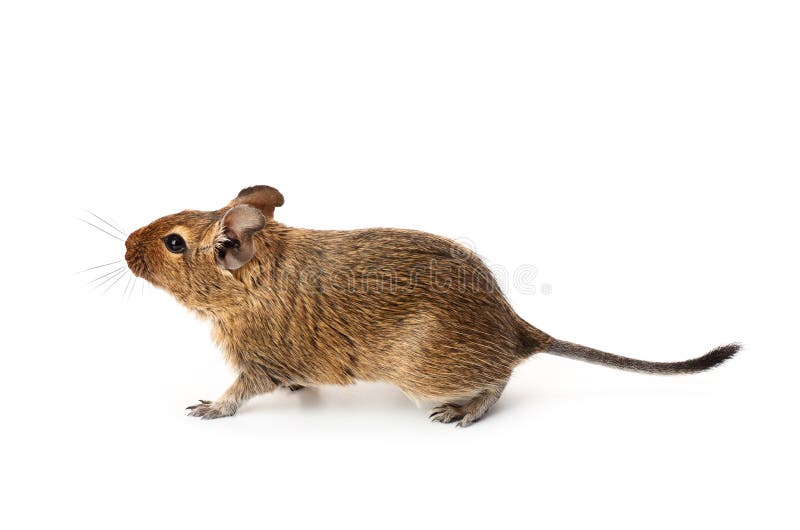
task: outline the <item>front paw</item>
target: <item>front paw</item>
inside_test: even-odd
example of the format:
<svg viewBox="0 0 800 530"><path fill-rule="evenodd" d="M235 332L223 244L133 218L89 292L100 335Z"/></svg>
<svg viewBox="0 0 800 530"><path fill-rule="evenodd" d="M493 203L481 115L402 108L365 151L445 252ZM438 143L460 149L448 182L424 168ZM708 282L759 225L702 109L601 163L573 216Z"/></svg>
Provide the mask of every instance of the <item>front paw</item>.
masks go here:
<svg viewBox="0 0 800 530"><path fill-rule="evenodd" d="M207 419L214 419L233 415L236 412L234 408L224 406L218 403L200 399L198 404L189 406L186 409L190 411L187 415Z"/></svg>

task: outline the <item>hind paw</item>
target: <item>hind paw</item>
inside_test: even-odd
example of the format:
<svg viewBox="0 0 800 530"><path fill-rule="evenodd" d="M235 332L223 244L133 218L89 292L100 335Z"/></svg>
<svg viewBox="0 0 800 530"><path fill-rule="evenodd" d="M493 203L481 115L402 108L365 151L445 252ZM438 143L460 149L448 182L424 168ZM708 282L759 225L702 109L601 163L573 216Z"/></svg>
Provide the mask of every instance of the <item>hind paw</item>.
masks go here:
<svg viewBox="0 0 800 530"><path fill-rule="evenodd" d="M464 416L464 412L458 404L447 403L446 404L440 405L433 408L430 413L429 418L433 421L444 423L450 423L461 420Z"/></svg>

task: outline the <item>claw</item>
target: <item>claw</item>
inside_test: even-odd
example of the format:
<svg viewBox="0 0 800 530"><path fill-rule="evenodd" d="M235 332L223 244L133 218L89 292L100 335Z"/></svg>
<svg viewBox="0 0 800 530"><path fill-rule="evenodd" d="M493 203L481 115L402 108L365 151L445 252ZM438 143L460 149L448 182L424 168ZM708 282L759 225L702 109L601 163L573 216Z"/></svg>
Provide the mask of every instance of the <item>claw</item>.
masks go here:
<svg viewBox="0 0 800 530"><path fill-rule="evenodd" d="M198 404L193 405L186 407L186 410L193 410L203 405L208 405L212 403L211 401L207 400L200 399Z"/></svg>
<svg viewBox="0 0 800 530"><path fill-rule="evenodd" d="M435 422L448 423L456 422L463 419L465 414L461 411L459 406L452 403L448 403L432 408L428 418Z"/></svg>

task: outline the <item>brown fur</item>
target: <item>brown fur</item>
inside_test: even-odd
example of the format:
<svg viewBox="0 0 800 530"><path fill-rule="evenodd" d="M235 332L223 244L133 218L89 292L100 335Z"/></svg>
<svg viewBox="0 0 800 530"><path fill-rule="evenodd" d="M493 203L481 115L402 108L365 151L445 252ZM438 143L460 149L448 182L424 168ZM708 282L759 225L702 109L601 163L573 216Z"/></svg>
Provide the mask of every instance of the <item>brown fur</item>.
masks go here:
<svg viewBox="0 0 800 530"><path fill-rule="evenodd" d="M283 196L273 188L261 186L244 189L234 201L214 212L186 211L161 218L129 235L126 258L133 273L170 292L181 303L213 323L213 337L240 376L219 400L189 407L192 415L209 418L232 415L242 401L280 386L295 388L308 385L351 384L358 380L391 382L413 398L449 402L433 410L432 419L466 426L479 419L498 398L515 366L535 351L547 351L558 342L521 319L510 306L488 269L473 252L447 239L418 231L391 229L324 231L286 227L272 219L274 208L283 204ZM179 255L168 252L161 239L174 232L185 238L187 250ZM247 259L228 267L230 250L242 250ZM239 243L235 235L255 228L251 241ZM233 208L250 209L242 215L225 215ZM254 215L263 216L263 223L254 223ZM587 361L592 354L580 352Z"/></svg>

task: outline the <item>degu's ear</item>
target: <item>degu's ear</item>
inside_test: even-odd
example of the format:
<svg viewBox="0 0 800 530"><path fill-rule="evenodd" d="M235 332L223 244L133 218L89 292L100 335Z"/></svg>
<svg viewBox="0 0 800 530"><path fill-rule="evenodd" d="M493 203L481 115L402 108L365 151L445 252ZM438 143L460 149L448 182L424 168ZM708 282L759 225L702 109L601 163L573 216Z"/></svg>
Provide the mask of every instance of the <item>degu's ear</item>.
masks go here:
<svg viewBox="0 0 800 530"><path fill-rule="evenodd" d="M264 185L258 185L243 189L233 201L228 206L233 206L241 204L246 204L258 209L268 219L272 219L275 207L281 207L284 203L284 198L278 190L272 187Z"/></svg>
<svg viewBox="0 0 800 530"><path fill-rule="evenodd" d="M253 237L255 233L262 229L266 225L265 217L258 208L245 204L241 204L232 207L226 212L221 221L221 235L216 246L216 262L219 267L230 270L238 269L253 257L254 251Z"/></svg>

